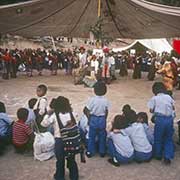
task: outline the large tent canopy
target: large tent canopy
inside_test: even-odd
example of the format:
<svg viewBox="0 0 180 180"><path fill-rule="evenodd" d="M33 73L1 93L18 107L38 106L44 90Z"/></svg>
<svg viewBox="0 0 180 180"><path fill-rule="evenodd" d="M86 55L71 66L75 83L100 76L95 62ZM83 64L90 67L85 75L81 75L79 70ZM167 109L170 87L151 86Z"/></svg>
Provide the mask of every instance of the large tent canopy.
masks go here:
<svg viewBox="0 0 180 180"><path fill-rule="evenodd" d="M98 10L98 4L99 0L34 0L28 2L4 6L0 6L0 33L4 34L9 33L13 35L21 35L25 37L42 36L57 36L80 37L89 37L89 33L90 27L94 26L97 22ZM152 3L142 0L101 0L101 16L103 20L103 29L107 34L109 36L115 38L123 38L140 39L147 38L176 37L180 37L180 8L176 7L171 7Z"/></svg>

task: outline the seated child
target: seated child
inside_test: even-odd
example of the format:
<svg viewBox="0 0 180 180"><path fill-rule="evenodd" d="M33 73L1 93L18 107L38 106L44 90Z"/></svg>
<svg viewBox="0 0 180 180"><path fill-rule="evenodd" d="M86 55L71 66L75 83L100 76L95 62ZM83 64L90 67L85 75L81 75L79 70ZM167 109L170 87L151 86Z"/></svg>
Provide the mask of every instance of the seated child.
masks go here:
<svg viewBox="0 0 180 180"><path fill-rule="evenodd" d="M20 108L19 110L18 108L17 115L18 121L16 121L13 125L13 144L17 153L23 153L27 151L32 150L33 146L34 135L32 129L27 125L25 123L28 117L28 110L24 108Z"/></svg>
<svg viewBox="0 0 180 180"><path fill-rule="evenodd" d="M154 143L154 133L153 129L149 127L148 122L148 117L147 113L143 112L141 112L137 114L137 122L142 123L147 137L151 145L155 144Z"/></svg>
<svg viewBox="0 0 180 180"><path fill-rule="evenodd" d="M98 137L99 146L99 152L101 157L104 157L106 152L106 120L108 115L109 101L103 96L106 94L107 90L107 88L104 82L99 81L95 84L94 89L95 96L90 98L87 104L84 109L84 114L87 116L89 124L89 133L88 148L87 153L86 153L89 158L95 155L96 149L96 137Z"/></svg>
<svg viewBox="0 0 180 180"><path fill-rule="evenodd" d="M0 102L0 155L4 153L6 146L11 142L12 130L12 125L13 121L10 119L6 113L6 109L4 103L2 102Z"/></svg>
<svg viewBox="0 0 180 180"><path fill-rule="evenodd" d="M125 118L123 116L119 115L117 115L116 117L115 115L114 121L112 125L112 131L109 133L108 138L108 150L111 157L112 158L108 160L108 162L116 166L119 166L121 162L122 163L127 163L133 160L134 156L134 149L130 139L126 133L122 132L122 128L123 130L126 126Z"/></svg>
<svg viewBox="0 0 180 180"><path fill-rule="evenodd" d="M134 117L136 117L136 113L132 108L131 110L131 106L128 104L127 104L123 106L122 110L123 114L121 114L125 117L126 121L126 122L133 123L134 121Z"/></svg>
<svg viewBox="0 0 180 180"><path fill-rule="evenodd" d="M137 121L137 117L135 115L134 117L134 123L126 121L128 127L123 130L122 131L126 133L130 138L134 148L135 152L134 157L135 155L135 160L138 162L142 162L149 161L151 159L152 155L152 146L149 142L146 135L144 128L142 123L135 122Z"/></svg>
<svg viewBox="0 0 180 180"><path fill-rule="evenodd" d="M28 103L29 108L27 108L28 112L29 110L28 117L25 123L33 129L34 127L34 123L36 119L36 117L33 109L35 104L36 104L37 100L36 98L33 98L29 100Z"/></svg>

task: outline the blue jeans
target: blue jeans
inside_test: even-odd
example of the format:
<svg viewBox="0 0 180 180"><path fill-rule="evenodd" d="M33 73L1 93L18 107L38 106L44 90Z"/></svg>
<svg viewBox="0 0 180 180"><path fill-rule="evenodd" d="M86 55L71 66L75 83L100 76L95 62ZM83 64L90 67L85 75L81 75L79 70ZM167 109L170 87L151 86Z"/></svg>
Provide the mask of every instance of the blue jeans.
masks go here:
<svg viewBox="0 0 180 180"><path fill-rule="evenodd" d="M56 172L54 176L55 180L65 180L65 165L64 148L63 143L61 139L60 138L56 138L55 141L55 153L57 161L56 162ZM68 157L67 160L67 166L69 170L70 174L70 180L77 180L79 179L78 170L77 164L75 160L75 156L71 156L73 157Z"/></svg>
<svg viewBox="0 0 180 180"><path fill-rule="evenodd" d="M174 131L173 124L173 117L162 116L156 115L155 125L154 134L154 153L155 157L160 158L165 157L163 158L169 159L173 159L174 157L174 150L173 135Z"/></svg>
<svg viewBox="0 0 180 180"><path fill-rule="evenodd" d="M96 151L96 137L98 137L98 141L99 153L101 154L105 154L106 152L106 120L105 116L96 116L92 115L90 116L90 120L89 127L90 125L89 131L88 148L88 153L89 151L91 155L94 155Z"/></svg>
<svg viewBox="0 0 180 180"><path fill-rule="evenodd" d="M151 159L152 155L152 151L148 153L140 152L135 151L135 155L134 159L139 162L147 161Z"/></svg>
<svg viewBox="0 0 180 180"><path fill-rule="evenodd" d="M108 145L108 149L109 155L112 157L110 158L114 158L114 156L119 163L124 163L125 164L133 160L134 159L134 155L133 155L130 157L125 157L121 155L121 154L117 152L113 143L113 140L112 139L108 139L108 143L107 141Z"/></svg>

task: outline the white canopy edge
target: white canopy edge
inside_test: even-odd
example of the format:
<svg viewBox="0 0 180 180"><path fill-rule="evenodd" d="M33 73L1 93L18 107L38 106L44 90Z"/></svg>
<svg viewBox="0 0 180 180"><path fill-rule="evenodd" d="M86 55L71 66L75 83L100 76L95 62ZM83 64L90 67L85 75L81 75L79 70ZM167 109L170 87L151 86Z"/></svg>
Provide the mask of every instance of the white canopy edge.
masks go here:
<svg viewBox="0 0 180 180"><path fill-rule="evenodd" d="M159 13L159 12L165 14L173 15L176 16L180 16L180 7L175 7L162 5L155 3L148 2L144 0L130 0L136 4L138 4L138 5L151 10L155 11Z"/></svg>
<svg viewBox="0 0 180 180"><path fill-rule="evenodd" d="M1 4L0 9L3 9L13 7L17 7L17 8L22 5L29 5L35 3L39 1L42 1L40 0L32 0L30 1L25 2L13 3L15 4L2 5Z"/></svg>
<svg viewBox="0 0 180 180"><path fill-rule="evenodd" d="M149 49L158 53L166 52L170 53L171 52L173 48L172 47L165 38L161 39L146 39L138 40L134 41L131 45L125 47L119 48L113 48L112 51L115 52L119 52L124 51L131 48L132 47L138 42Z"/></svg>

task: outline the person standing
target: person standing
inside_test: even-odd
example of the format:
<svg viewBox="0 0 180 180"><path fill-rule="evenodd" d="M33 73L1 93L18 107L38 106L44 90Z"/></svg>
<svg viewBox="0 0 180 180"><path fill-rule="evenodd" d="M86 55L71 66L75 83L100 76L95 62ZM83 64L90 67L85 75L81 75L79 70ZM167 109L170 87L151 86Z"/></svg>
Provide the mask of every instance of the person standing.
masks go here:
<svg viewBox="0 0 180 180"><path fill-rule="evenodd" d="M149 100L148 104L148 108L149 108L151 113L153 113L155 118L154 139L154 155L157 160L161 160L163 157L165 165L169 165L174 157L174 149L173 136L174 132L173 123L175 109L174 104L175 103L171 96L167 94L166 89L163 83L161 82L157 82L153 84L152 91L153 92L155 96L154 96Z"/></svg>
<svg viewBox="0 0 180 180"><path fill-rule="evenodd" d="M89 138L88 142L87 155L89 158L95 155L96 151L96 136L98 137L99 153L101 157L104 157L106 153L106 122L108 114L109 105L109 101L103 96L106 94L107 90L107 88L104 82L100 81L94 85L94 90L95 96L91 97L88 102L84 109L84 114L87 116L89 125Z"/></svg>
<svg viewBox="0 0 180 180"><path fill-rule="evenodd" d="M142 58L139 54L139 56L137 56L134 62L134 66L133 79L141 79L141 68L142 62Z"/></svg>

